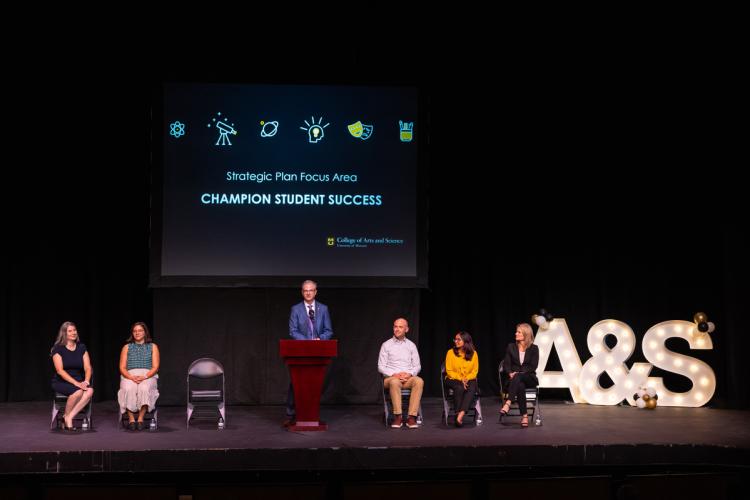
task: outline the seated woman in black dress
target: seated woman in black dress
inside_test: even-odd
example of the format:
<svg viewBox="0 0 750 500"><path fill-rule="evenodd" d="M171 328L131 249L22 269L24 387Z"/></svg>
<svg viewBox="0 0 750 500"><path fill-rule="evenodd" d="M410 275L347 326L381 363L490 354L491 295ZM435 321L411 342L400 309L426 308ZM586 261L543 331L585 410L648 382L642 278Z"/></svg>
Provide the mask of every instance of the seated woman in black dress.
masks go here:
<svg viewBox="0 0 750 500"><path fill-rule="evenodd" d="M61 325L57 339L51 350L52 357L56 373L52 381L52 389L58 393L68 396L64 417L65 430L73 429L73 418L88 404L93 394L93 389L90 385L92 370L89 355L85 345L79 342L79 338L75 324L71 322L65 322Z"/></svg>
<svg viewBox="0 0 750 500"><path fill-rule="evenodd" d="M528 428L528 416L525 392L526 388L535 388L538 384L536 372L539 361L539 348L533 344L534 338L532 327L527 323L517 324L515 335L515 342L508 345L503 363L503 368L510 378L508 393L508 398L501 410L501 414L506 415L509 411L512 401L517 399L521 417L521 428Z"/></svg>

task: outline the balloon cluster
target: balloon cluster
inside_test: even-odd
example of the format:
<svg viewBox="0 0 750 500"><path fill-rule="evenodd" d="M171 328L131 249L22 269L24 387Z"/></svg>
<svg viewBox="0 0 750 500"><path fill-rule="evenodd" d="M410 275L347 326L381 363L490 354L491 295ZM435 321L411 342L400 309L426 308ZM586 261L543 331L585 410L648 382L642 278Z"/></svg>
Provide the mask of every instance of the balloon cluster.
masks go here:
<svg viewBox="0 0 750 500"><path fill-rule="evenodd" d="M653 387L640 387L637 391L633 396L637 406L639 408L655 409L657 405L658 395Z"/></svg>
<svg viewBox="0 0 750 500"><path fill-rule="evenodd" d="M533 314L531 318L532 322L537 325L540 329L545 330L549 328L549 324L554 318L554 316L543 308L540 308L537 314Z"/></svg>
<svg viewBox="0 0 750 500"><path fill-rule="evenodd" d="M715 329L715 324L709 321L706 314L702 312L698 312L694 315L693 319L697 326L698 331L705 333L712 333Z"/></svg>

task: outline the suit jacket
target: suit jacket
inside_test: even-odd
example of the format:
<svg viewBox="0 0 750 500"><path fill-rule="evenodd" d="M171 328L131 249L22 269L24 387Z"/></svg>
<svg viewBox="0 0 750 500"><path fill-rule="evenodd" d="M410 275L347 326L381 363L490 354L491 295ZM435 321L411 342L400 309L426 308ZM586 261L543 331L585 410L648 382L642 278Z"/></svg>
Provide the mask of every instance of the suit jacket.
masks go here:
<svg viewBox="0 0 750 500"><path fill-rule="evenodd" d="M517 343L513 342L507 346L506 353L503 363L503 369L506 374L513 372L521 372L529 374L536 380L536 371L539 361L539 350L537 345L533 344L526 350L523 364L521 364Z"/></svg>
<svg viewBox="0 0 750 500"><path fill-rule="evenodd" d="M312 340L316 337L311 335L308 316L308 310L303 300L291 308L289 323L289 335L296 340ZM315 303L315 335L322 340L329 340L333 335L330 317L327 306L317 301Z"/></svg>

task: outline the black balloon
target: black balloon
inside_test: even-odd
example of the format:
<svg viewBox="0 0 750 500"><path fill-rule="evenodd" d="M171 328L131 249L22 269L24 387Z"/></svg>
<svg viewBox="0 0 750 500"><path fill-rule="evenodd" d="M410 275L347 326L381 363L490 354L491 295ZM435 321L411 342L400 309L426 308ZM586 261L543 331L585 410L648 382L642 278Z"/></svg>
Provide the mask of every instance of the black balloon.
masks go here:
<svg viewBox="0 0 750 500"><path fill-rule="evenodd" d="M546 320L549 322L551 322L554 318L554 317L551 313L547 312L544 315Z"/></svg>
<svg viewBox="0 0 750 500"><path fill-rule="evenodd" d="M545 308L541 308L540 310L539 308L539 315L544 316L546 317L548 313Z"/></svg>
<svg viewBox="0 0 750 500"><path fill-rule="evenodd" d="M699 323L698 323L697 327L700 332L707 332L709 327L707 322L701 322Z"/></svg>

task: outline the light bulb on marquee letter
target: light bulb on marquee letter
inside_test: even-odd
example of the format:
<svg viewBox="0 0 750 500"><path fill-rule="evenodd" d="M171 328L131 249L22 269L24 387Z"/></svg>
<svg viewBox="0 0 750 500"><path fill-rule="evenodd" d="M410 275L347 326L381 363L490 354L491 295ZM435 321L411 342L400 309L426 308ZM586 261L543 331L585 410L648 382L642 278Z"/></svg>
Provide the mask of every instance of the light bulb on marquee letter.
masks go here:
<svg viewBox="0 0 750 500"><path fill-rule="evenodd" d="M680 320L673 320L660 323L651 327L643 337L643 354L654 365L667 371L680 374L688 378L692 383L692 388L684 393L677 393L667 390L661 377L648 377L648 387L654 387L658 396L658 406L675 406L700 407L709 401L715 392L716 380L714 372L710 366L703 361L668 350L665 345L666 339L676 337L687 340L691 349L713 349L712 341L709 334L697 331L694 323Z"/></svg>
<svg viewBox="0 0 750 500"><path fill-rule="evenodd" d="M656 390L660 406L676 406L699 407L709 401L715 392L716 382L715 374L709 365L697 359L667 350L664 344L668 338L677 337L687 340L692 349L713 349L710 334L697 331L693 323L677 320L663 322L653 326L644 335L641 346L644 355L650 363L634 363L629 370L625 363L634 351L636 343L632 329L626 323L616 320L603 320L592 326L588 333L587 344L592 356L583 366L565 320L558 318L549 323L549 328L537 332L535 343L539 349L540 357L537 370L540 388L569 388L574 402L607 405L615 405L626 399L631 406L637 406L632 396L638 388L645 385ZM668 371L687 377L694 384L690 391L683 393L675 393L666 389L661 377L648 377L653 365ZM563 370L559 372L544 371L553 347L557 350ZM598 382L601 373L606 371L614 385L606 389L602 388ZM618 339L616 345L610 350L604 339L610 333Z"/></svg>
<svg viewBox="0 0 750 500"><path fill-rule="evenodd" d="M636 344L633 330L626 324L620 321L610 319L600 321L593 325L588 332L587 339L588 349L594 356L585 362L580 377L580 383L582 395L590 404L609 405L615 405L626 399L632 405L636 405L632 397L636 387L640 387L644 383L651 368L648 363L634 363L629 371L625 363L633 353ZM605 371L614 384L610 387L605 389L599 383L599 375ZM605 344L605 337L610 334L617 338L617 344L611 349Z"/></svg>
<svg viewBox="0 0 750 500"><path fill-rule="evenodd" d="M585 403L586 401L581 394L579 383L579 376L581 372L582 365L565 319L557 318L552 320L546 330L539 329L534 342L539 348L539 362L537 370L539 374L539 387L558 388L568 388L575 403ZM556 371L544 371L554 345L562 366L562 372Z"/></svg>

